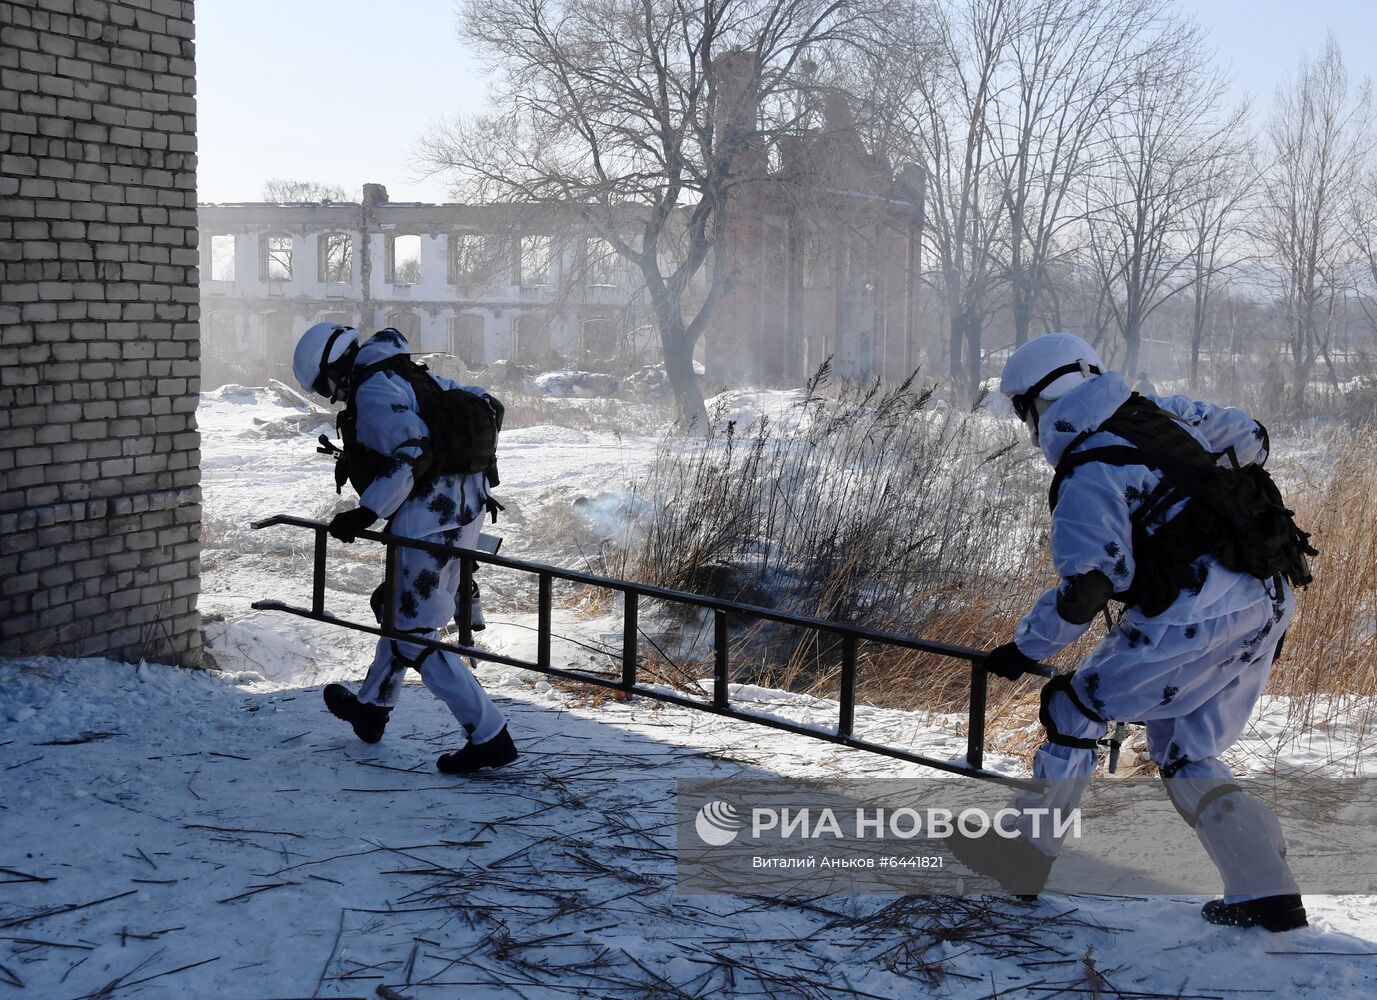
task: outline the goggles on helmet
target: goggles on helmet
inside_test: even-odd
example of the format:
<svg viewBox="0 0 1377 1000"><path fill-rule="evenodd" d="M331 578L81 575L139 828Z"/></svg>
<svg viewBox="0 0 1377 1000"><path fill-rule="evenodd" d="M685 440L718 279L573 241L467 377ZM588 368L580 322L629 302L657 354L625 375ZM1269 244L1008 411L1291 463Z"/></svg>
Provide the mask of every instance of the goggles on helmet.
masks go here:
<svg viewBox="0 0 1377 1000"><path fill-rule="evenodd" d="M1014 410L1020 421L1025 422L1033 411L1036 400L1041 392L1064 375L1075 373L1098 375L1102 373L1100 367L1082 361L1061 366L1053 370L1024 392L1010 397Z"/></svg>
<svg viewBox="0 0 1377 1000"><path fill-rule="evenodd" d="M350 328L342 325L337 325L327 339L322 352L317 376L312 385L312 389L320 395L328 398L333 402L339 387L334 381L339 362L347 356L347 352L333 362L329 360L333 345L339 337L349 332Z"/></svg>

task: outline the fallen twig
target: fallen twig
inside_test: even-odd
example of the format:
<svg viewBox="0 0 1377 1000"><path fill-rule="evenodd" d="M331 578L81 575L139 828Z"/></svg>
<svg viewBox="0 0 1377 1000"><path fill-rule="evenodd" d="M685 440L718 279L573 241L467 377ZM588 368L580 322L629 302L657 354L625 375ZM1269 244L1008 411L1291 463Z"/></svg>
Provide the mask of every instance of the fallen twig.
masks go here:
<svg viewBox="0 0 1377 1000"><path fill-rule="evenodd" d="M301 834L288 831L281 831L258 829L230 828L201 824L182 824L185 829L198 829L226 833L243 833L282 836L303 839Z"/></svg>
<svg viewBox="0 0 1377 1000"><path fill-rule="evenodd" d="M118 980L91 994L87 994L82 1000L93 1000L97 997L105 997L119 990L146 983L150 981L193 969L219 960L221 955L206 959L139 979L124 982Z"/></svg>
<svg viewBox="0 0 1377 1000"><path fill-rule="evenodd" d="M218 900L216 902L222 904L234 902L245 899L264 892L283 887L299 885L301 883L290 881L250 887L248 890L237 895Z"/></svg>
<svg viewBox="0 0 1377 1000"><path fill-rule="evenodd" d="M98 741L113 737L126 735L121 732L99 732L90 731L81 733L78 737L40 742L31 745L38 746L68 746L79 745Z"/></svg>
<svg viewBox="0 0 1377 1000"><path fill-rule="evenodd" d="M28 873L5 867L0 867L0 873L15 876L11 879L0 880L0 884L4 884L12 882L26 882L45 883L55 881L57 877L44 877L33 875Z"/></svg>
<svg viewBox="0 0 1377 1000"><path fill-rule="evenodd" d="M23 925L54 916L77 911L134 895L138 890L131 889L121 893L88 902L55 907L24 917L16 918L0 923L0 929L6 929Z"/></svg>
<svg viewBox="0 0 1377 1000"><path fill-rule="evenodd" d="M322 969L316 985L311 995L313 999L318 996L336 952L342 934L345 918L345 910L341 909L340 913L339 924L330 953Z"/></svg>

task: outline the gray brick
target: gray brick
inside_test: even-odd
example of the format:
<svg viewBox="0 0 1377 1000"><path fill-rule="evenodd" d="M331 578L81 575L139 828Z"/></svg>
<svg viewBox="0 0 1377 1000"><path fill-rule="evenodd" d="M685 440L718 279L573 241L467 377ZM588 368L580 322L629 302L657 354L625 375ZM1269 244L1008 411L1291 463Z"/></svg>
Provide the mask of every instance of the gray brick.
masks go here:
<svg viewBox="0 0 1377 1000"><path fill-rule="evenodd" d="M92 64L86 61L69 58L58 58L56 70L59 75L72 77L77 79L88 80L92 79Z"/></svg>
<svg viewBox="0 0 1377 1000"><path fill-rule="evenodd" d="M71 430L69 426L58 424L50 424L50 425L38 428L35 436L38 443L42 445L59 445L69 442L71 437ZM52 460L56 460L55 454Z"/></svg>
<svg viewBox="0 0 1377 1000"><path fill-rule="evenodd" d="M7 596L17 594L32 592L38 588L38 578L36 573L26 571L16 575L12 575L0 580L0 593ZM15 624L13 621L9 623L13 628Z"/></svg>
<svg viewBox="0 0 1377 1000"><path fill-rule="evenodd" d="M21 178L19 193L21 198L50 199L57 196L57 188L55 183L49 179L29 178Z"/></svg>

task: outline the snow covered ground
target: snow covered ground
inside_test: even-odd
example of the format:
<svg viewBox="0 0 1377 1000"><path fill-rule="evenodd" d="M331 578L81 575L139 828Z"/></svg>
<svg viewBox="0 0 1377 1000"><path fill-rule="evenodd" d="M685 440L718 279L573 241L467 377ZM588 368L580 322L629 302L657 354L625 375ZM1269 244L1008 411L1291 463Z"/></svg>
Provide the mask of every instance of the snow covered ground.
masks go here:
<svg viewBox="0 0 1377 1000"><path fill-rule="evenodd" d="M216 672L46 658L0 664L0 996L50 997L471 997L946 996L1363 997L1377 995L1377 898L1307 896L1312 929L1283 936L1205 926L1195 898L1050 897L1030 906L998 897L831 897L800 899L677 895L674 880L674 781L691 778L908 776L923 773L912 766L670 706L592 698L526 672L486 665L478 673L508 716L524 756L516 767L466 782L436 775L432 758L459 741L452 718L419 686L409 687L382 744L365 746L323 710L318 686L331 679L357 679L372 647L365 635L248 609L261 596L304 601L309 591L308 537L285 529L249 532L247 520L273 511L323 516L335 508L327 461L311 451L315 419L264 389L208 393L201 410L207 527L203 611ZM506 552L580 565L577 546L541 547L541 527L568 522L574 498L621 491L653 455L655 436L526 427L503 435ZM956 757L965 740L947 720L861 709L865 734ZM362 617L380 569L375 553L334 545L328 607ZM490 644L516 655L532 655L531 615L516 585L495 580ZM560 611L555 659L580 665L618 621ZM834 706L779 692L739 689L736 697L792 718L821 722ZM1280 715L1268 714L1244 758L1271 767ZM1343 755L1316 741L1287 759L1311 765ZM990 766L1014 771L1017 762L995 756Z"/></svg>
<svg viewBox="0 0 1377 1000"><path fill-rule="evenodd" d="M7 664L0 709L12 719L0 757L8 784L0 824L2 978L16 994L55 997L119 994L178 997L370 996L385 985L406 996L953 996L1048 995L1062 989L1131 996L1370 996L1377 985L1374 908L1370 897L1308 898L1314 928L1284 937L1206 927L1196 916L1197 899L1052 898L1031 906L996 899L683 897L674 893L672 787L676 779L762 774L888 776L911 772L886 760L648 703L582 702L514 670L481 668L522 743L521 766L470 782L442 778L430 769L433 755L456 742L453 721L421 688L410 689L384 742L364 746L324 712L316 690L254 679L98 661Z"/></svg>

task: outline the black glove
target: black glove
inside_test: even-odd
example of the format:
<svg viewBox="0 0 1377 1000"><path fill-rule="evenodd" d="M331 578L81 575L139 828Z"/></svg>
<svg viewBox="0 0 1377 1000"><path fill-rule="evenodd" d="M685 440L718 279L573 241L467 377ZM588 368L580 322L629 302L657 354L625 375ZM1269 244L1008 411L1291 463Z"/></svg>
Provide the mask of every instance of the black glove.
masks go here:
<svg viewBox="0 0 1377 1000"><path fill-rule="evenodd" d="M1039 666L1038 661L1031 659L1020 651L1014 642L1008 642L996 648L988 653L983 665L986 670L1009 681L1015 681L1025 673Z"/></svg>
<svg viewBox="0 0 1377 1000"><path fill-rule="evenodd" d="M378 515L366 507L360 507L344 511L336 514L330 523L328 530L332 536L343 542L350 543L354 541L359 531L369 528L377 520Z"/></svg>

